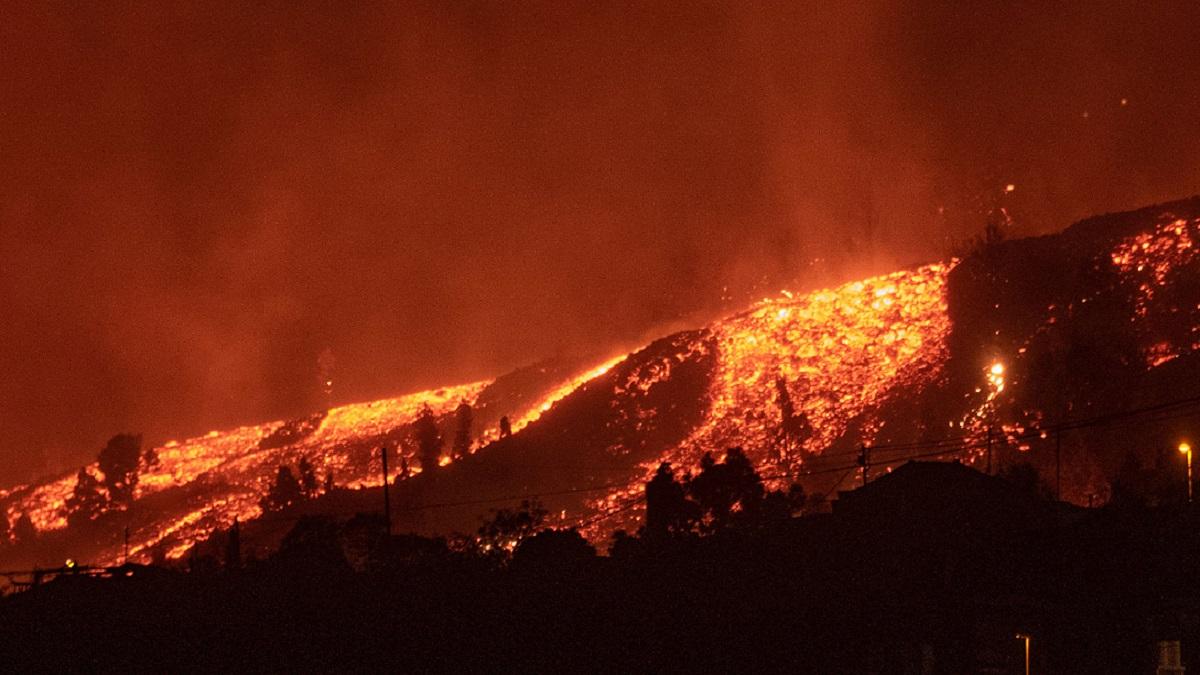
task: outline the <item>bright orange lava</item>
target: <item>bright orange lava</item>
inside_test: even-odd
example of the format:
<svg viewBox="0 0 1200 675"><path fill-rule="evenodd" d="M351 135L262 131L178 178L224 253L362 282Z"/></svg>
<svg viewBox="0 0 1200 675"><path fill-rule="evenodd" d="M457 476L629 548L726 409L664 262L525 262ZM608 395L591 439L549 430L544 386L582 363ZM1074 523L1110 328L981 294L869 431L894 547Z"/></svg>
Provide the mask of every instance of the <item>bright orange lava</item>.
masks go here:
<svg viewBox="0 0 1200 675"><path fill-rule="evenodd" d="M140 500L170 488L193 489L184 510L167 509L152 519L141 518L131 524L130 551L132 559L147 559L151 550L163 546L169 559L181 556L196 541L232 524L235 518L245 521L261 515L259 503L279 465L294 466L302 456L308 459L320 477L332 471L339 486L354 488L380 485L379 470L353 451L412 422L426 405L437 415L449 414L462 400L472 404L490 380L430 390L390 399L341 406L330 409L312 433L287 446L262 448L258 445L284 423L279 421L216 432L178 442L174 440L156 448L159 464L142 469L135 497ZM40 532L66 528L65 503L74 488L76 474L72 473L38 485L16 487L6 492L2 504L11 522L27 513ZM535 420L570 391L611 368L620 357L579 374L553 388L526 411L515 417L514 433ZM413 474L421 470L412 450L401 443L396 452L411 465ZM120 552L112 550L97 564L117 563ZM496 433L489 429L476 440L486 442ZM100 476L95 462L87 468Z"/></svg>
<svg viewBox="0 0 1200 675"><path fill-rule="evenodd" d="M715 367L707 394L708 414L683 442L642 467L647 474L663 460L691 470L704 452L742 445L766 475L768 463L791 474L846 434L854 420L858 443L871 444L884 425L879 412L891 392L917 393L942 378L951 326L947 306L947 285L953 261L870 278L830 289L764 300L742 313L716 323L673 358L641 364L614 386L614 396L635 396L670 376L672 363L715 348ZM181 493L158 513L139 508L131 527L131 551L135 559L145 559L157 548L175 558L216 529L260 515L259 503L277 467L307 458L321 477L332 471L339 486L359 487L379 485L379 470L363 451L389 441L427 405L437 416L451 413L461 400L474 404L489 381L481 381L388 399L333 408L305 435L275 447L269 441L284 423L275 422L214 433L157 447L159 465L142 471L136 497L141 501L173 488ZM1133 280L1139 292L1134 320L1142 319L1172 270L1196 259L1200 221L1169 220L1150 232L1121 241L1111 252L1111 260L1125 278ZM66 527L64 504L76 481L73 473L42 483L0 491L0 504L11 522L27 513L41 532ZM981 365L976 393L948 425L974 437L990 426L1006 392L1009 359L1020 359L1023 349ZM518 433L570 393L606 373L627 357L618 356L552 386L530 407L513 415L512 433ZM579 515L585 525L597 523L595 516L631 506L641 495L646 474L640 470L628 482L589 502L589 512ZM781 441L779 380L811 433L793 443ZM1153 344L1147 347L1148 368L1200 347L1199 333L1194 345ZM397 459L420 471L412 450L401 442ZM491 428L477 435L475 448L497 439ZM117 561L118 551L110 550L99 563ZM1001 436L1021 432L1023 428L1000 427Z"/></svg>
<svg viewBox="0 0 1200 675"><path fill-rule="evenodd" d="M760 301L753 309L712 325L717 345L717 368L709 394L710 410L707 420L676 448L644 466L649 475L662 460L691 470L704 452L740 445L761 465L778 452L780 417L775 380L782 376L796 410L806 416L813 433L803 443L803 452L777 459L794 470L800 466L803 453L819 454L846 431L850 419L866 414L868 433L878 432L878 421L869 417L887 392L898 386L919 388L937 379L947 355L946 339L950 329L945 288L953 263L930 265L850 283L836 288ZM591 503L600 512L615 511L640 495L644 477ZM870 444L873 434L860 440Z"/></svg>

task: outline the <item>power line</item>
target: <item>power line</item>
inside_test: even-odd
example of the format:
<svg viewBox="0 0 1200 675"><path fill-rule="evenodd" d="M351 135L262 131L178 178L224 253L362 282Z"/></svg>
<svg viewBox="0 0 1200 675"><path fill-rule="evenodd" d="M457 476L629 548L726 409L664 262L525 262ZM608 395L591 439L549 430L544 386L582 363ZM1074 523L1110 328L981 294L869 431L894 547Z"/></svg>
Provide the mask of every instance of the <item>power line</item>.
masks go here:
<svg viewBox="0 0 1200 675"><path fill-rule="evenodd" d="M1124 411L1117 411L1048 426L1030 426L1021 434L1004 436L1005 440L1018 441L1048 438L1050 433L1098 427L1142 425L1163 422L1194 415L1190 409L1200 404L1200 396L1174 400ZM986 448L986 444L971 436L920 442L866 446L871 451L885 453L882 458L867 459L871 466L887 465L905 461L963 453ZM588 487L536 493L516 494L480 499L414 505L394 510L404 512L482 505L585 493L629 487L629 481ZM828 494L836 490L851 472L859 468L866 469L861 460L851 464L830 466L803 471L760 475L763 480L793 479L845 471ZM512 468L533 468L591 470L636 471L643 468L641 464L626 466L547 465L513 464ZM591 515L576 526L586 527L634 508L644 501L644 493L615 510ZM295 516L263 515L257 520L292 522L311 514L300 514ZM822 453L818 458L832 458L854 454L863 455L861 447L857 452ZM353 516L356 512L321 512L325 516ZM906 450L929 450L925 452L902 453Z"/></svg>
<svg viewBox="0 0 1200 675"><path fill-rule="evenodd" d="M1121 420L1136 417L1147 413L1172 412L1200 405L1200 397L1189 397L1124 411L1115 411L1077 420L1064 421L1053 425L1036 425L1025 427L1028 431L1016 437L1021 439L1039 437L1043 433L1049 434L1058 431L1067 431L1100 426L1106 426ZM955 446L970 440L970 436L959 437L919 442L871 445L872 450L916 449L945 446ZM843 451L836 453L828 453L821 456L829 456L854 454L858 451Z"/></svg>

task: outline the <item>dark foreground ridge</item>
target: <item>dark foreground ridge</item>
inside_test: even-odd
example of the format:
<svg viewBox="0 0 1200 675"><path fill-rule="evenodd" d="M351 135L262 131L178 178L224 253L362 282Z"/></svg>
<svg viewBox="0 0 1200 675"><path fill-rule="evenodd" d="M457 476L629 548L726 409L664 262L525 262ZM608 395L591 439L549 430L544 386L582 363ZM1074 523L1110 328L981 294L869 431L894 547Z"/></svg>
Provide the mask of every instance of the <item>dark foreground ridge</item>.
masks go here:
<svg viewBox="0 0 1200 675"><path fill-rule="evenodd" d="M19 670L295 671L412 670L455 671L708 671L755 670L824 673L1023 673L1024 645L1017 635L1030 635L1034 673L1153 673L1160 641L1181 641L1186 666L1200 669L1200 587L1194 579L1200 557L1200 512L1181 502L1177 491L1160 493L1140 482L1102 509L1083 509L1048 500L1035 472L1020 465L998 478L955 463L911 462L857 490L841 494L831 513L792 517L803 501L763 492L754 473L738 474L734 453L696 477L676 481L667 469L648 486L647 528L632 536L618 535L608 556L598 556L572 529L529 534L537 506L502 512L480 530L482 545L468 550L440 539L384 535L380 519L365 515L340 523L318 518L302 519L271 559L241 563L236 541L226 541L226 563L194 558L190 570L127 566L103 578L66 573L0 601L0 649L8 669ZM503 551L520 538L512 556Z"/></svg>

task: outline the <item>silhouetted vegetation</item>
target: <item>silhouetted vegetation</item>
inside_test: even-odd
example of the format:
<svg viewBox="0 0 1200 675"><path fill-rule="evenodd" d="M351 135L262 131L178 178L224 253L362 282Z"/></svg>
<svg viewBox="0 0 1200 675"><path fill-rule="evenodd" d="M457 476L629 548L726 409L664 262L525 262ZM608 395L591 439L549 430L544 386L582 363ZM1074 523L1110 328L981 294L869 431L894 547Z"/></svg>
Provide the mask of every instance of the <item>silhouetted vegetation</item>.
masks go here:
<svg viewBox="0 0 1200 675"><path fill-rule="evenodd" d="M77 474L76 483L71 496L67 498L65 505L68 524L74 527L94 520L100 516L107 507L108 501L101 489L101 482L85 468L81 468Z"/></svg>
<svg viewBox="0 0 1200 675"><path fill-rule="evenodd" d="M278 470L275 478L268 492L259 503L262 509L267 512L281 510L303 498L303 493L300 482L290 468L282 465Z"/></svg>
<svg viewBox="0 0 1200 675"><path fill-rule="evenodd" d="M662 464L646 487L647 511L643 535L652 542L694 534L712 534L733 527L751 528L789 518L803 508L805 500L803 488L796 483L784 491L766 491L759 475L742 449L734 447L727 450L721 462L716 462L710 452L701 458L700 471L696 476L686 476L678 482L669 464Z"/></svg>
<svg viewBox="0 0 1200 675"><path fill-rule="evenodd" d="M118 434L109 440L98 456L99 468L104 477L104 485L108 493L108 500L115 507L126 507L132 500L137 483L142 440L141 435L127 434Z"/></svg>
<svg viewBox="0 0 1200 675"><path fill-rule="evenodd" d="M463 400L455 409L455 435L452 446L453 457L457 459L466 456L470 452L472 441L473 412L471 406Z"/></svg>
<svg viewBox="0 0 1200 675"><path fill-rule="evenodd" d="M493 511L491 516L482 523L477 532L476 542L480 550L487 554L505 556L513 552L523 540L537 532L541 527L548 513L541 503L535 500L523 500L518 508L502 508Z"/></svg>
<svg viewBox="0 0 1200 675"><path fill-rule="evenodd" d="M38 535L37 529L28 514L22 514L17 520L13 526L12 530L13 540L17 543L27 543L35 541Z"/></svg>
<svg viewBox="0 0 1200 675"><path fill-rule="evenodd" d="M512 564L514 568L544 574L553 572L561 568L575 568L586 564L596 556L596 550L575 528L561 530L547 529L522 539L514 550Z"/></svg>
<svg viewBox="0 0 1200 675"><path fill-rule="evenodd" d="M243 559L240 523L223 533L224 565L203 552L189 555L185 573L133 565L114 569L106 580L64 572L51 582L0 601L0 649L13 669L165 670L495 670L533 672L598 669L622 671L743 670L826 673L887 672L1021 672L1023 653L1017 633L1033 634L1035 672L1150 672L1155 640L1183 640L1186 665L1194 667L1200 597L1191 575L1200 547L1193 510L1068 510L1044 500L1035 470L1018 466L995 478L955 464L909 463L836 501L832 514L794 517L804 497L796 491L768 491L735 448L718 460L707 458L696 475L678 477L664 464L647 486L647 526L639 536L618 535L604 558L575 529L544 529L545 509L533 501L495 510L467 547L415 535L386 536L381 515L364 513L344 521L326 516L301 516L266 560ZM55 616L57 631L38 629L40 616Z"/></svg>
<svg viewBox="0 0 1200 675"><path fill-rule="evenodd" d="M301 494L307 498L312 498L318 495L320 491L320 484L313 468L307 458L302 457L299 461L297 465L298 480Z"/></svg>
<svg viewBox="0 0 1200 675"><path fill-rule="evenodd" d="M436 418L430 408L426 404L414 423L414 433L417 445L417 456L420 462L422 471L433 471L439 466L444 440L438 427Z"/></svg>
<svg viewBox="0 0 1200 675"><path fill-rule="evenodd" d="M143 453L141 462L144 469L151 469L157 467L160 462L157 451L154 447L147 447Z"/></svg>
<svg viewBox="0 0 1200 675"><path fill-rule="evenodd" d="M685 486L676 481L672 467L669 463L662 463L646 487L646 517L643 533L646 539L653 541L660 541L690 533L695 522L699 519L700 511L698 505L687 499Z"/></svg>
<svg viewBox="0 0 1200 675"><path fill-rule="evenodd" d="M1019 462L1004 467L997 475L1011 484L1028 498L1036 500L1048 500L1053 498L1053 491L1042 479L1036 467L1027 462Z"/></svg>
<svg viewBox="0 0 1200 675"><path fill-rule="evenodd" d="M801 411L797 411L787 387L787 381L780 375L775 382L777 394L776 398L780 413L780 423L777 438L779 449L775 455L775 461L800 462L806 458L803 452L803 443L811 437L813 430L807 416Z"/></svg>

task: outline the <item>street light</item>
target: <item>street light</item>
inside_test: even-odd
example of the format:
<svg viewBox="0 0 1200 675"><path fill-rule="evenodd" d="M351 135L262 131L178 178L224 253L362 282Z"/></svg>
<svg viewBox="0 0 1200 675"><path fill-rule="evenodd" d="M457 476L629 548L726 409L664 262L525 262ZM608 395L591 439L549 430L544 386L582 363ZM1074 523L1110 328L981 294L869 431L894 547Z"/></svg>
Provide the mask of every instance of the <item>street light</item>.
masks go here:
<svg viewBox="0 0 1200 675"><path fill-rule="evenodd" d="M1024 641L1025 663L1025 675L1030 675L1030 647L1031 637L1029 634L1019 633L1014 637Z"/></svg>
<svg viewBox="0 0 1200 675"><path fill-rule="evenodd" d="M1187 463L1187 488L1188 502L1191 503L1193 499L1192 455L1192 449L1189 443L1185 442L1181 442L1178 447L1179 452L1186 455Z"/></svg>

